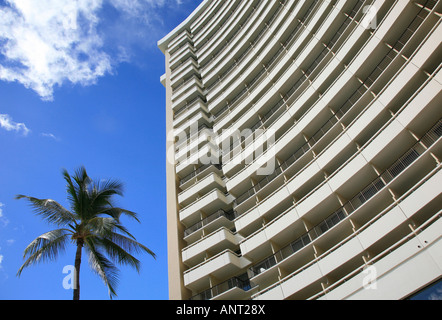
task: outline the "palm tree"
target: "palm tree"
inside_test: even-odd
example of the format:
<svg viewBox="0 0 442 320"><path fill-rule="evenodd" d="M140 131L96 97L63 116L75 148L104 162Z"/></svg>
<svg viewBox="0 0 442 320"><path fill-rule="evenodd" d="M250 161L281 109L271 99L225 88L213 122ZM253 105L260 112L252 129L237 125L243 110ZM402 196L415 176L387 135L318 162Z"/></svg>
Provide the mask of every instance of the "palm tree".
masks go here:
<svg viewBox="0 0 442 320"><path fill-rule="evenodd" d="M18 271L17 276L20 276L24 268L42 261L48 261L56 259L60 252L64 251L69 241L76 245L74 285L73 300L80 300L80 268L83 246L88 254L89 263L93 271L100 276L108 288L110 298L117 295L115 290L119 275L119 270L114 263L128 265L140 272L140 261L134 257L131 253L146 252L155 258L155 254L149 249L137 241L120 222L120 216L125 215L139 222L136 213L117 207L113 200L115 195L123 196L123 185L119 181L113 180L95 182L88 176L85 167L80 167L72 178L64 168L63 175L67 183L67 197L70 204L70 210L66 209L54 200L48 199L39 199L23 195L17 195L15 199L27 199L36 213L48 222L57 226L58 228L39 236L28 245L24 251L24 257L25 261Z"/></svg>

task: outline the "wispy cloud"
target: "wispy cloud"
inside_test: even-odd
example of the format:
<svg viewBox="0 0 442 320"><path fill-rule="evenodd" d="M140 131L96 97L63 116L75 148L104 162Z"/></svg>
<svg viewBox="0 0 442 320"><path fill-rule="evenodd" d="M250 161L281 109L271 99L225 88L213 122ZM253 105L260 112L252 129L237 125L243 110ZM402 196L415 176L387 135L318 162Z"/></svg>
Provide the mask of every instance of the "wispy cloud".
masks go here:
<svg viewBox="0 0 442 320"><path fill-rule="evenodd" d="M24 123L18 123L13 121L11 117L7 114L0 114L0 128L4 129L8 131L15 131L19 133L21 132L25 137L30 131L26 126ZM0 208L1 210L1 205Z"/></svg>
<svg viewBox="0 0 442 320"><path fill-rule="evenodd" d="M43 100L53 100L53 92L55 87L61 86L66 83L88 85L96 83L97 79L112 72L115 64L122 60L128 60L129 54L127 39L133 36L129 33L137 28L130 28L124 36L119 36L116 42L115 34L124 34L129 24L116 26L111 20L103 24L103 9L106 4L118 12L119 21L131 22L131 26L137 25L139 32L149 35L149 29L145 26L154 26L153 21L158 21L156 10L165 6L179 5L181 0L40 0L5 0L4 5L0 4L0 80L11 82L18 82L38 93ZM114 31L115 35L104 35L105 31ZM145 28L139 28L140 24Z"/></svg>
<svg viewBox="0 0 442 320"><path fill-rule="evenodd" d="M41 133L40 135L44 137L52 139L56 141L60 141L60 139L53 134L51 133Z"/></svg>
<svg viewBox="0 0 442 320"><path fill-rule="evenodd" d="M3 211L2 207L4 207L4 204L0 202L0 226L6 227L9 223L9 220L3 215Z"/></svg>

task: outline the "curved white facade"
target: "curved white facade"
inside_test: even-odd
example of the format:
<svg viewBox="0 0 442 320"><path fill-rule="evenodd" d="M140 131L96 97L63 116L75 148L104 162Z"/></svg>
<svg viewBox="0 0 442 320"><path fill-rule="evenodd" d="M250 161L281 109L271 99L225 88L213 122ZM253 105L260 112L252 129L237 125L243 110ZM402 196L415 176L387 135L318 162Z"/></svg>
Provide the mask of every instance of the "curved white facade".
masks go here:
<svg viewBox="0 0 442 320"><path fill-rule="evenodd" d="M441 2L436 0L279 0L205 0L192 15L158 44L166 57L166 74L161 78L166 90L167 129L168 235L170 299L404 299L442 277L442 175L441 169L442 149L442 49Z"/></svg>

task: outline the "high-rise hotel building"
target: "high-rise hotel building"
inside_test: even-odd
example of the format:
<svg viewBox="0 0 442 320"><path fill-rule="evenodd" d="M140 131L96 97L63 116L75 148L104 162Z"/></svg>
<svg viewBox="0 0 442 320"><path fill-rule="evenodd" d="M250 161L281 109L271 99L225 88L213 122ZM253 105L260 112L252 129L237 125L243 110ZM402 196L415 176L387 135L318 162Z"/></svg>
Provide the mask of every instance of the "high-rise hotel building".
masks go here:
<svg viewBox="0 0 442 320"><path fill-rule="evenodd" d="M187 19L158 43L165 56L165 75L160 78L166 89L167 157L167 221L170 299L405 299L440 280L442 273L442 173L441 169L442 151L442 49L441 0L205 0Z"/></svg>

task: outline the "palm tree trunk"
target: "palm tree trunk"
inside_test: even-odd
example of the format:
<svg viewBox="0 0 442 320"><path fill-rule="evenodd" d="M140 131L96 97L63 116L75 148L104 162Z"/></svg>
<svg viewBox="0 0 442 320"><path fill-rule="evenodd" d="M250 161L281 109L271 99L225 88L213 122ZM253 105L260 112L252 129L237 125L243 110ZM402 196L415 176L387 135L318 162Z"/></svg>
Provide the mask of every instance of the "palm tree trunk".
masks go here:
<svg viewBox="0 0 442 320"><path fill-rule="evenodd" d="M75 271L74 269L75 274L74 279L74 283L73 300L79 300L80 298L80 271L81 259L82 249L84 242L83 238L78 238L77 241L77 249L75 259Z"/></svg>

